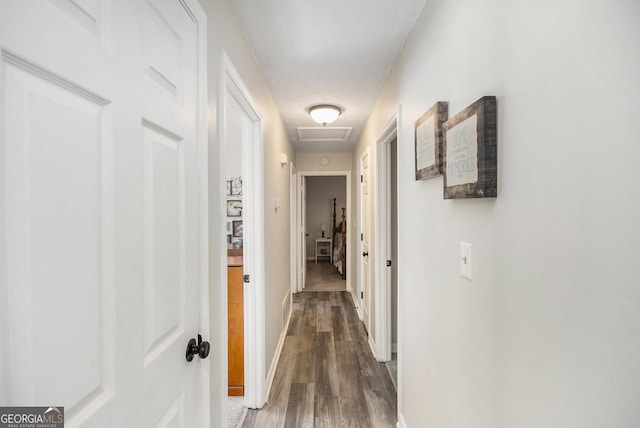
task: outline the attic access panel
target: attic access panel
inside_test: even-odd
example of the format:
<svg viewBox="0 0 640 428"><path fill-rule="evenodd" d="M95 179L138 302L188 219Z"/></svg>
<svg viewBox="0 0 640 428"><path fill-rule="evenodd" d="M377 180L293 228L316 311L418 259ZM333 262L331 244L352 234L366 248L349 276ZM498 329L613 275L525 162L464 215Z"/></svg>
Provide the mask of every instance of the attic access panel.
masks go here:
<svg viewBox="0 0 640 428"><path fill-rule="evenodd" d="M352 131L352 127L298 127L297 129L299 142L303 143L306 142L343 142L341 141L348 142Z"/></svg>

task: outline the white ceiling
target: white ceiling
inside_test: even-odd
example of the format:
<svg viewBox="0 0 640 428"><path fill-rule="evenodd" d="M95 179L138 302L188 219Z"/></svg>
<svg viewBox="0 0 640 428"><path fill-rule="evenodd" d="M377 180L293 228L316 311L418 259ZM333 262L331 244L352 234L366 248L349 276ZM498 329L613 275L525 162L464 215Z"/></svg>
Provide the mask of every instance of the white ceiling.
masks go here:
<svg viewBox="0 0 640 428"><path fill-rule="evenodd" d="M268 86L296 151L314 152L353 151L363 127L416 20L423 8L426 0L231 0L251 44ZM325 130L308 128L321 127L308 116L307 107L320 103L336 104L343 108L343 114ZM352 128L349 134L343 128Z"/></svg>

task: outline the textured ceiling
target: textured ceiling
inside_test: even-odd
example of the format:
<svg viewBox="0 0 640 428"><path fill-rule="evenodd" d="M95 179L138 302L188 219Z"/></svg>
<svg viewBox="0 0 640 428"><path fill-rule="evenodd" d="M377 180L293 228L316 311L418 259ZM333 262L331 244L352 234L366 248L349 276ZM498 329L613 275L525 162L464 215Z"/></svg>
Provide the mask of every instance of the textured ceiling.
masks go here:
<svg viewBox="0 0 640 428"><path fill-rule="evenodd" d="M297 151L352 151L406 39L423 8L426 0L231 0L252 47L288 133ZM326 127L353 128L346 141L320 137L302 142L297 128L321 127L308 116L306 108L317 103L330 103L339 105L344 111L337 121ZM341 133L328 129L325 133L336 135ZM323 131L305 129L321 135Z"/></svg>

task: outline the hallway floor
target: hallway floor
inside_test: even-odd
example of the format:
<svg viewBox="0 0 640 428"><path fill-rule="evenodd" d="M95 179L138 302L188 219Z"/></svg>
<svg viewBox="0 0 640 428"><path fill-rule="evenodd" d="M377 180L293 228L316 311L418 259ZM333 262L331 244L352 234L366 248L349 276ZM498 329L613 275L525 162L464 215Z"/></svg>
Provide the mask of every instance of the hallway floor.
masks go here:
<svg viewBox="0 0 640 428"><path fill-rule="evenodd" d="M306 278L304 291L346 291L346 282L337 270L335 266L328 261L307 261L306 268Z"/></svg>
<svg viewBox="0 0 640 428"><path fill-rule="evenodd" d="M367 342L367 333L355 310L350 294L346 292L310 292L306 291L293 295L293 313L267 404L261 410L249 410L242 426L246 428L353 427L395 427L397 422L396 392L386 367L374 359Z"/></svg>

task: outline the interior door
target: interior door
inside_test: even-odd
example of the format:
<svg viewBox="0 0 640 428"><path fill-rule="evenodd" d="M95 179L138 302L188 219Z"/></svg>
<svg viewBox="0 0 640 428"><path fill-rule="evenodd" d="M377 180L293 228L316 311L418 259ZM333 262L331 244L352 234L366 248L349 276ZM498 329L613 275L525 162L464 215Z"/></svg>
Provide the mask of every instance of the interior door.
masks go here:
<svg viewBox="0 0 640 428"><path fill-rule="evenodd" d="M363 320L369 334L374 334L371 330L371 317L373 301L373 296L371 291L370 280L369 249L371 208L370 204L369 185L370 176L369 165L369 153L367 149L361 158L361 249L361 302L361 306L363 309Z"/></svg>
<svg viewBox="0 0 640 428"><path fill-rule="evenodd" d="M153 0L126 1L90 0L12 1L0 3L0 246L0 406L64 406L66 426L200 426L209 400L200 400L201 360L185 361L186 341L199 333L200 230L197 116L198 73L197 24L185 7L193 1Z"/></svg>
<svg viewBox="0 0 640 428"><path fill-rule="evenodd" d="M298 290L301 291L305 287L306 283L307 248L306 218L306 176L300 175L300 199L301 203L300 210L300 234L301 256L301 262L300 266L301 276L301 281Z"/></svg>

